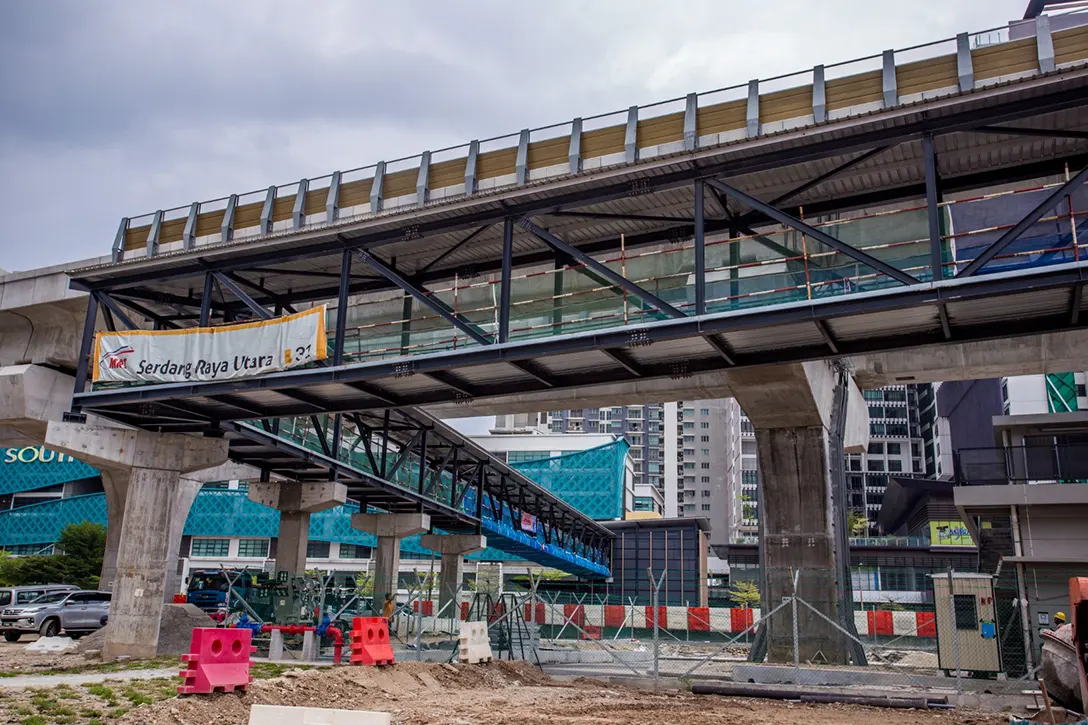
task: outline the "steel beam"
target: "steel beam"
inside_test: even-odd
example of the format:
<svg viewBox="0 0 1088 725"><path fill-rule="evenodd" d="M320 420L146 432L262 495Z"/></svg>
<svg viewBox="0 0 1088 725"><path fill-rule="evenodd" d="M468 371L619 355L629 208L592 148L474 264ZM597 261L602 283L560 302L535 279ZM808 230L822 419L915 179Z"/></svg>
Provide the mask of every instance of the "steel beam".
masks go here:
<svg viewBox="0 0 1088 725"><path fill-rule="evenodd" d="M198 324L201 327L208 327L210 323L211 315L213 291L213 284L214 280L212 272L205 272L202 296L200 302L200 310Z"/></svg>
<svg viewBox="0 0 1088 725"><path fill-rule="evenodd" d="M442 317L448 322L477 342L483 345L490 345L492 341L472 323L455 312L447 305L430 292L413 284L371 253L366 251L355 251L356 255L364 262L391 282L410 294Z"/></svg>
<svg viewBox="0 0 1088 725"><path fill-rule="evenodd" d="M958 86L960 92L967 92L974 89L974 82L973 63L970 45L970 41L968 33L964 32L957 35L956 39L957 43L957 64Z"/></svg>
<svg viewBox="0 0 1088 725"><path fill-rule="evenodd" d="M975 128L971 132L1008 135L1034 136L1048 138L1060 138L1080 140L1088 140L1088 132L1084 131L1057 129L1031 128L999 126L986 125Z"/></svg>
<svg viewBox="0 0 1088 725"><path fill-rule="evenodd" d="M244 290L229 277L222 273L212 272L219 284L225 287L249 309L254 313L258 315L261 319L268 320L273 318L273 314L253 300Z"/></svg>
<svg viewBox="0 0 1088 725"><path fill-rule="evenodd" d="M513 219L508 217L504 220L499 309L499 320L498 341L503 344L509 340L510 328L512 269L513 245Z"/></svg>
<svg viewBox="0 0 1088 725"><path fill-rule="evenodd" d="M122 260L125 249L125 238L127 234L130 222L129 217L122 217L117 230L112 248L111 260L116 263Z"/></svg>
<svg viewBox="0 0 1088 725"><path fill-rule="evenodd" d="M760 116L759 83L758 79L749 81L746 109L746 134L748 138L753 138L758 136L761 131Z"/></svg>
<svg viewBox="0 0 1088 725"><path fill-rule="evenodd" d="M1018 238L1033 225L1044 215L1060 203L1063 198L1082 184L1088 177L1088 165L1072 178L1053 191L1038 205L1015 225L981 252L955 276L958 278L971 276Z"/></svg>
<svg viewBox="0 0 1088 725"><path fill-rule="evenodd" d="M582 126L583 126L582 117L573 119L571 129L568 151L569 173L575 175L582 172L581 146Z"/></svg>
<svg viewBox="0 0 1088 725"><path fill-rule="evenodd" d="M464 183L465 188L464 192L466 196L470 196L476 193L477 189L477 165L480 145L478 140L473 140L469 144L466 160Z"/></svg>
<svg viewBox="0 0 1088 725"><path fill-rule="evenodd" d="M918 283L917 279L910 275L807 224L729 185L714 179L706 179L707 183L785 225L795 229L840 252L847 256L907 285Z"/></svg>
<svg viewBox="0 0 1088 725"><path fill-rule="evenodd" d="M645 377L645 371L624 348L603 348L601 351L611 359L637 378Z"/></svg>
<svg viewBox="0 0 1088 725"><path fill-rule="evenodd" d="M470 385L451 374L438 371L423 373L428 377L443 385L456 391L467 397L472 398L480 396L480 392Z"/></svg>
<svg viewBox="0 0 1088 725"><path fill-rule="evenodd" d="M420 441L426 429L418 429L409 441L401 445L398 454L391 467L382 474L384 479L391 480L406 461L412 450Z"/></svg>
<svg viewBox="0 0 1088 725"><path fill-rule="evenodd" d="M88 300L74 381L73 394L79 394L84 392L89 375L90 360L94 343L96 320L99 304L96 297L93 293ZM81 417L80 407L74 398L70 407L69 417L77 420Z"/></svg>
<svg viewBox="0 0 1088 725"><path fill-rule="evenodd" d="M384 198L383 193L384 179L386 168L386 162L382 161L376 164L372 180L369 200L370 204L370 213L375 214L380 213L383 209Z"/></svg>
<svg viewBox="0 0 1088 725"><path fill-rule="evenodd" d="M885 50L882 55L882 98L884 108L891 108L899 103L898 94L894 50Z"/></svg>
<svg viewBox="0 0 1088 725"><path fill-rule="evenodd" d="M228 242L233 240L235 217L238 199L238 194L232 194L228 197L221 226L221 242Z"/></svg>
<svg viewBox="0 0 1088 725"><path fill-rule="evenodd" d="M198 202L193 202L190 207L182 235L183 249L189 251L195 248L195 243L197 234L198 216L199 218L201 204Z"/></svg>
<svg viewBox="0 0 1088 725"><path fill-rule="evenodd" d="M943 277L942 240L941 238L938 177L937 164L932 134L924 134L922 140L922 147L925 169L927 216L930 246L930 263L932 279L939 282Z"/></svg>
<svg viewBox="0 0 1088 725"><path fill-rule="evenodd" d="M612 270L606 266L533 223L529 218L522 218L520 222L525 229L561 253L566 254L612 283L639 297L671 317L685 317L684 313L680 311L657 296Z"/></svg>
<svg viewBox="0 0 1088 725"><path fill-rule="evenodd" d="M350 250L345 249L342 254L341 263L341 277L338 298L337 317L335 331L335 344L333 358L333 365L338 366L343 363L345 343L350 280L352 261L352 254Z"/></svg>
<svg viewBox="0 0 1088 725"><path fill-rule="evenodd" d="M685 105L685 109L683 119L683 148L687 151L694 151L698 146L697 125L698 97L696 93L690 93L686 96Z"/></svg>
<svg viewBox="0 0 1088 725"><path fill-rule="evenodd" d="M629 164L635 163L638 159L637 131L639 111L639 107L636 105L629 108L625 130L625 139L624 144L625 162Z"/></svg>
<svg viewBox="0 0 1088 725"><path fill-rule="evenodd" d="M1051 32L1050 17L1044 14L1040 14L1035 19L1035 29L1038 65L1040 73L1049 73L1055 71L1055 54Z"/></svg>
<svg viewBox="0 0 1088 725"><path fill-rule="evenodd" d="M696 315L706 314L706 276L705 261L704 184L702 180L698 179L694 183L694 232L693 250L694 254L695 296Z"/></svg>
<svg viewBox="0 0 1088 725"><path fill-rule="evenodd" d="M1079 317L1083 299L1084 284L1076 284L1073 288L1073 292L1071 296L1070 315L1070 324L1076 327L1079 323Z"/></svg>
<svg viewBox="0 0 1088 725"><path fill-rule="evenodd" d="M146 243L146 253L148 257L153 257L158 253L163 219L163 211L159 210L154 213L150 227Z"/></svg>
<svg viewBox="0 0 1088 725"><path fill-rule="evenodd" d="M528 149L530 137L530 133L529 129L523 129L519 135L519 140L517 148L515 164L515 176L516 184L520 186L526 184L528 180Z"/></svg>
<svg viewBox="0 0 1088 725"><path fill-rule="evenodd" d="M306 220L306 200L309 189L309 181L306 177L299 181L292 209L292 226L294 231L299 231L305 226Z"/></svg>
<svg viewBox="0 0 1088 725"><path fill-rule="evenodd" d="M415 276L417 277L421 276L464 246L490 227L490 223L477 228L464 238L438 256L436 258L419 269Z"/></svg>
<svg viewBox="0 0 1088 725"><path fill-rule="evenodd" d="M277 193L277 187L273 185L268 187L265 200L262 209L260 220L262 234L266 235L272 233L273 223L273 218Z"/></svg>
<svg viewBox="0 0 1088 725"><path fill-rule="evenodd" d="M141 328L125 313L111 297L108 293L100 291L96 293L97 300L120 322L129 330L136 330Z"/></svg>
<svg viewBox="0 0 1088 725"><path fill-rule="evenodd" d="M340 171L334 171L331 176L326 198L326 223L331 225L336 222L339 216L339 199L341 180L342 175Z"/></svg>
<svg viewBox="0 0 1088 725"><path fill-rule="evenodd" d="M822 65L816 65L813 70L812 110L813 110L814 123L824 123L827 119L826 95L825 67Z"/></svg>
<svg viewBox="0 0 1088 725"><path fill-rule="evenodd" d="M431 151L427 150L421 154L421 159L417 174L416 191L416 199L417 205L422 206L426 204L429 200L429 169L431 158Z"/></svg>

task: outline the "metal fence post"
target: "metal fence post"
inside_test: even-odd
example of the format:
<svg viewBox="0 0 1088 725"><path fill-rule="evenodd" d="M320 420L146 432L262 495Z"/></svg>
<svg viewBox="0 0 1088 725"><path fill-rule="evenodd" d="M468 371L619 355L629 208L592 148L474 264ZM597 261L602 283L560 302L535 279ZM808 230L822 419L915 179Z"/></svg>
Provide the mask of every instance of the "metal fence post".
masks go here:
<svg viewBox="0 0 1088 725"><path fill-rule="evenodd" d="M653 655L654 675L654 679L658 680L660 675L659 664L660 664L659 609L659 596L660 588L665 579L667 572L663 570L659 578L655 579L652 568L647 568L647 574L653 587L652 598L654 657Z"/></svg>
<svg viewBox="0 0 1088 725"><path fill-rule="evenodd" d="M957 692L961 691L962 686L961 675L961 666L957 624L956 619L956 615L953 568L949 567L948 571L949 595L949 601L951 620L951 625L953 640L953 648L954 664L956 672L956 682Z"/></svg>
<svg viewBox="0 0 1088 725"><path fill-rule="evenodd" d="M793 583L791 602L792 629L793 647L793 659L795 669L799 669L799 632L797 600L797 594L798 582L800 570L792 570L792 585Z"/></svg>

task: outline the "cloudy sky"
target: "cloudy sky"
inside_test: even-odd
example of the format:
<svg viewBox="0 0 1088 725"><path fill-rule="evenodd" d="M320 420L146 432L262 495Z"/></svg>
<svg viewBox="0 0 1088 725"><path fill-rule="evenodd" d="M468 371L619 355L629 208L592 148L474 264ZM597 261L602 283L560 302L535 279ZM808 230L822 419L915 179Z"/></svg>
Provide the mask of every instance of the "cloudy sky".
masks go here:
<svg viewBox="0 0 1088 725"><path fill-rule="evenodd" d="M119 218L259 188L507 132L784 73L995 26L1022 15L1027 0L918 0L907 2L844 0L762 0L583 1L341 2L166 2L126 0L5 0L0 7L0 269L19 270L108 254Z"/></svg>

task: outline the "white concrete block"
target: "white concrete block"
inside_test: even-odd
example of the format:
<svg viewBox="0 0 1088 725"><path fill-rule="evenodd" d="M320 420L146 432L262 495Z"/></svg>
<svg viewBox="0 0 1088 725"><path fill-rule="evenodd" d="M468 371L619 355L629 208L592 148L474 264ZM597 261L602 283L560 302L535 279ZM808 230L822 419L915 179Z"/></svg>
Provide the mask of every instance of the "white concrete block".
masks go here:
<svg viewBox="0 0 1088 725"><path fill-rule="evenodd" d="M315 662L318 660L319 643L314 631L305 631L303 634L302 661Z"/></svg>
<svg viewBox="0 0 1088 725"><path fill-rule="evenodd" d="M835 110L828 110L828 120L835 120L857 115L883 110L883 101L881 100L852 106Z"/></svg>
<svg viewBox="0 0 1088 725"><path fill-rule="evenodd" d="M659 155L658 145L651 145L653 146L638 147L638 157L642 160L653 158Z"/></svg>
<svg viewBox="0 0 1088 725"><path fill-rule="evenodd" d="M605 157L595 157L591 158L587 158L582 160L582 166L583 172L587 171L598 170L602 167L602 159Z"/></svg>
<svg viewBox="0 0 1088 725"><path fill-rule="evenodd" d="M604 610L603 605L584 605L585 623L587 625L600 627L604 627Z"/></svg>
<svg viewBox="0 0 1088 725"><path fill-rule="evenodd" d="M284 654L284 643L282 631L274 628L270 633L269 655L268 659L273 662L282 661Z"/></svg>
<svg viewBox="0 0 1088 725"><path fill-rule="evenodd" d="M917 626L917 620L916 613L912 611L895 611L892 613L893 621L893 631L896 636L908 635L912 635L916 634Z"/></svg>
<svg viewBox="0 0 1088 725"><path fill-rule="evenodd" d="M392 719L391 713L371 711L266 705L256 704L251 707L249 725L391 725Z"/></svg>
<svg viewBox="0 0 1088 725"><path fill-rule="evenodd" d="M717 133L703 135L698 137L697 144L699 148L703 148L718 145L719 141L719 134Z"/></svg>
<svg viewBox="0 0 1088 725"><path fill-rule="evenodd" d="M600 157L601 168L615 165L626 164L626 157L625 152L618 152L610 154L606 154ZM583 169L585 169L585 164L583 164Z"/></svg>
<svg viewBox="0 0 1088 725"><path fill-rule="evenodd" d="M463 622L460 627L459 646L459 661L463 664L472 664L490 662L493 656L488 636L487 625L483 622Z"/></svg>
<svg viewBox="0 0 1088 725"><path fill-rule="evenodd" d="M78 644L68 636L42 637L35 641L25 645L24 649L29 652L60 652L75 648Z"/></svg>
<svg viewBox="0 0 1088 725"><path fill-rule="evenodd" d="M868 620L867 611L858 611L857 609L854 613L854 621L856 629L859 635L868 635L869 633Z"/></svg>
<svg viewBox="0 0 1088 725"><path fill-rule="evenodd" d="M658 155L667 155L685 152L683 139L682 140L657 145Z"/></svg>
<svg viewBox="0 0 1088 725"><path fill-rule="evenodd" d="M746 128L741 128L719 133L719 143L722 144L742 140L747 138L747 132Z"/></svg>

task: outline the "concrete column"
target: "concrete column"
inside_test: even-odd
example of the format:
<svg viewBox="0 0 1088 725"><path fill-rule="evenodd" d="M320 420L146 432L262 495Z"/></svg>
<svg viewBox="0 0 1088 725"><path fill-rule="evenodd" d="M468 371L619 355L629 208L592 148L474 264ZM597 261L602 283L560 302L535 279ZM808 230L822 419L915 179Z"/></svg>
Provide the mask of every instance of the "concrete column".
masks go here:
<svg viewBox="0 0 1088 725"><path fill-rule="evenodd" d="M440 564L440 595L439 608L435 615L446 617L459 617L459 593L463 581L464 565L464 555L487 548L486 536L471 534L452 535L426 534L420 538L422 546L441 555Z"/></svg>
<svg viewBox="0 0 1088 725"><path fill-rule="evenodd" d="M838 582L843 569L836 557L839 520L843 513L835 508L828 448L836 375L826 362L741 369L731 376L735 396L755 428L761 478L760 507L763 565L762 609L765 613L793 594L793 577L797 573L797 595L836 623L852 615L850 602L839 602ZM821 658L830 663L847 663L850 650L846 636L804 605L798 605L799 656L802 661ZM868 412L859 390L851 381L848 394L844 448L851 452L863 451L868 441ZM793 614L788 606L767 620L769 662L793 662Z"/></svg>
<svg viewBox="0 0 1088 725"><path fill-rule="evenodd" d="M250 500L280 510L280 518L276 556L276 571L287 571L292 577L304 574L306 567L309 527L311 514L343 504L347 498L346 485L334 482L304 483L275 482L271 483L250 483L248 494Z"/></svg>
<svg viewBox="0 0 1088 725"><path fill-rule="evenodd" d="M403 513L397 514L375 513L357 513L352 516L351 527L377 537L378 543L374 556L375 566L373 578L374 585L373 604L376 614L380 614L386 597L390 595L395 597L397 593L400 558L400 542L403 538L428 531L430 527L430 518L428 514L420 513Z"/></svg>
<svg viewBox="0 0 1088 725"><path fill-rule="evenodd" d="M227 459L227 440L50 421L46 432L45 445L54 450L71 455L116 477L128 474L120 536L117 542L113 596L102 655L107 660L120 656L149 657L156 655L163 602L168 593L168 572L176 569L177 555L185 519L205 472L211 481L227 473L221 466Z"/></svg>

